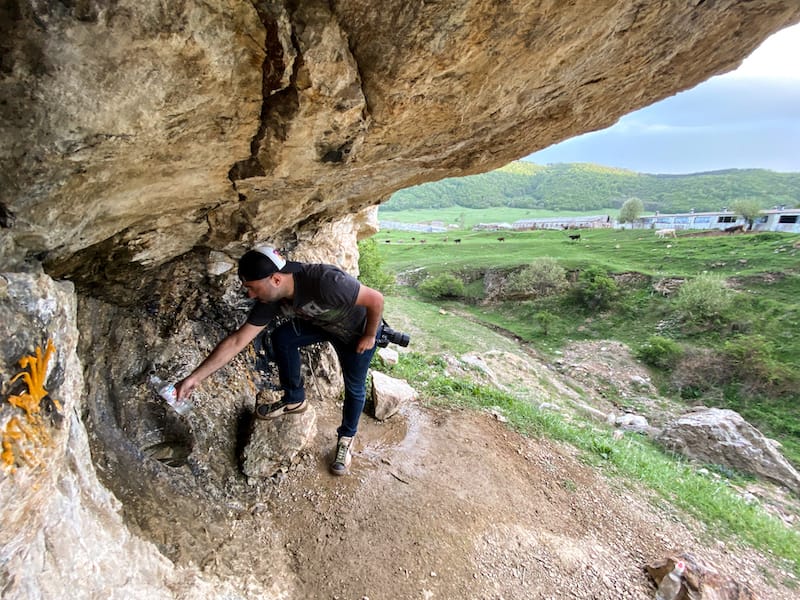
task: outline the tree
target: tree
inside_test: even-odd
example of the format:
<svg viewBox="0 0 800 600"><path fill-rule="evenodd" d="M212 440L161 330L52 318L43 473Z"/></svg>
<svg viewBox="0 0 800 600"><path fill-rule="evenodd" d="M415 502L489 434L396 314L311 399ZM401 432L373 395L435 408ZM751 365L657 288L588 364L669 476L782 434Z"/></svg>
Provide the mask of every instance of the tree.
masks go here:
<svg viewBox="0 0 800 600"><path fill-rule="evenodd" d="M737 214L743 217L747 221L747 230L752 230L755 220L760 217L762 208L758 200L750 198L748 199L742 199L734 201L732 205L732 210Z"/></svg>
<svg viewBox="0 0 800 600"><path fill-rule="evenodd" d="M642 201L638 198L632 197L625 201L621 207L618 219L620 223L632 223L640 217L644 209Z"/></svg>
<svg viewBox="0 0 800 600"><path fill-rule="evenodd" d="M393 290L395 282L395 277L391 274L385 271L383 267L383 260L379 252L377 244L374 238L368 238L358 242L359 257L358 261L359 271L359 280L366 285L384 293L389 293Z"/></svg>

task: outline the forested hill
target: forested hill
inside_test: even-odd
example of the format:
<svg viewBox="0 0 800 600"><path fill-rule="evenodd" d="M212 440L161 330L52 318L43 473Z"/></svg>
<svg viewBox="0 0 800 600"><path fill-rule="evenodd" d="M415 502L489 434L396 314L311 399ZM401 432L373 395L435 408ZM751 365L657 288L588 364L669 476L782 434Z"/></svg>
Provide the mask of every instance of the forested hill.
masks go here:
<svg viewBox="0 0 800 600"><path fill-rule="evenodd" d="M492 172L460 178L450 178L398 191L380 207L382 211L459 206L466 208L510 207L584 211L619 207L629 198L640 198L647 212L712 211L731 206L738 199L756 199L767 209L780 204L790 207L800 206L800 173L781 173L760 169L737 169L681 175L653 175L583 163L542 166L526 162L518 161Z"/></svg>

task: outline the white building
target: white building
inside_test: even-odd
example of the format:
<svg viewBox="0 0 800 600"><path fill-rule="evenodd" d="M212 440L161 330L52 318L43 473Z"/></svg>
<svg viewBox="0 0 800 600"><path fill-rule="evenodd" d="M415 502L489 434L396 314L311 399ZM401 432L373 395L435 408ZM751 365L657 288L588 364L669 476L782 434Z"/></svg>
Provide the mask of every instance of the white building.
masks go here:
<svg viewBox="0 0 800 600"><path fill-rule="evenodd" d="M556 217L520 220L513 223L512 227L516 230L555 229L561 230L566 229L608 228L613 226L610 215L591 215L593 216L561 217Z"/></svg>
<svg viewBox="0 0 800 600"><path fill-rule="evenodd" d="M633 224L633 228L665 229L669 228L677 230L696 229L713 229L724 230L739 226L747 226L746 221L740 215L728 210L714 212L698 212L667 214L659 214L641 217ZM756 220L753 226L753 231L780 231L794 233L800 233L800 208L791 209L778 208L761 211L761 217Z"/></svg>

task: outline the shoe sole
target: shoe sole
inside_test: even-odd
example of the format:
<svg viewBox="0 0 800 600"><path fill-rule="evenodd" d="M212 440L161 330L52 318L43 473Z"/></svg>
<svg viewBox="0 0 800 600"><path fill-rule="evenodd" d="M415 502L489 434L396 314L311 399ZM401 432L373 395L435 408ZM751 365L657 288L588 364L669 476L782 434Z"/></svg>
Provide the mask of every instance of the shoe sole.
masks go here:
<svg viewBox="0 0 800 600"><path fill-rule="evenodd" d="M342 470L335 470L333 464L332 464L330 468L330 473L334 475L335 476L341 476L345 475L349 473L350 468L348 464L346 464L344 469Z"/></svg>
<svg viewBox="0 0 800 600"><path fill-rule="evenodd" d="M255 413L256 417L262 420L271 420L284 415L291 415L304 413L308 407L308 403L305 399L298 407L291 409L287 407L290 405L285 405L276 410L264 415L260 414L257 407Z"/></svg>

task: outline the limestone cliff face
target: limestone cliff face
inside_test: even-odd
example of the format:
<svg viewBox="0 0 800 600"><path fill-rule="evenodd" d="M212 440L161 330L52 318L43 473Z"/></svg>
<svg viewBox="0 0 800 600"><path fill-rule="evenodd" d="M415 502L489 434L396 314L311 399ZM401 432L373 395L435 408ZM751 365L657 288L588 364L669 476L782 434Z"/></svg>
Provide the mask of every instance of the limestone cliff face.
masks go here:
<svg viewBox="0 0 800 600"><path fill-rule="evenodd" d="M197 246L237 251L258 238L282 238L380 202L397 189L430 180L488 170L573 135L607 126L624 114L733 68L769 34L799 19L800 7L794 0L659 2L587 0L566 4L549 0L457 0L383 3L361 0L158 2L129 0L46 3L19 0L6 4L0 23L2 41L0 199L3 233L0 254L5 264L20 264L25 258L43 260L50 274L98 284L161 264Z"/></svg>
<svg viewBox="0 0 800 600"><path fill-rule="evenodd" d="M232 266L239 252L256 241L270 240L299 260L333 262L354 272L357 263L356 238L375 231L373 207L406 185L487 170L574 135L611 124L622 115L734 67L769 34L800 19L797 0L638 1L460 0L389 2L358 0L207 1L99 0L52 2L13 0L0 6L0 331L4 340L0 361L0 427L4 433L0 496L0 588L8 598L106 597L126 585L131 597L290 597L291 578L280 570L291 561L280 540L236 559L252 528L270 526L255 510L258 494L246 486L239 471L243 415L254 403L248 358L243 355L196 393L200 406L187 425L165 410L147 383L151 370L171 379L185 375L244 316ZM52 339L56 348L44 375L46 418L29 427L23 409L7 400L25 394L18 362ZM311 394L330 398L334 383L320 373ZM252 580L254 571L269 572L272 584ZM314 356L316 365L335 364L328 356ZM215 557L230 546L226 561Z"/></svg>

